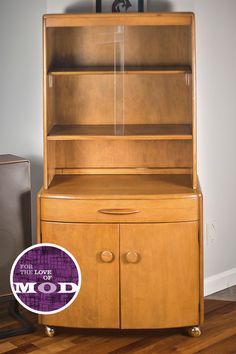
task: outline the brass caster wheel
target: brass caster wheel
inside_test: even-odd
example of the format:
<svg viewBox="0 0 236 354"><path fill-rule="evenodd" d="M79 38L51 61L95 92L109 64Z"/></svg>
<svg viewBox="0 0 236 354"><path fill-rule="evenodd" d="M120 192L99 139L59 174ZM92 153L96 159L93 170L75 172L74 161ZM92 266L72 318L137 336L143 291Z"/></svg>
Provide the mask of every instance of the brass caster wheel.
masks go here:
<svg viewBox="0 0 236 354"><path fill-rule="evenodd" d="M49 337L54 337L55 335L55 329L54 328L49 326L45 326L45 334Z"/></svg>
<svg viewBox="0 0 236 354"><path fill-rule="evenodd" d="M191 327L187 329L187 333L190 337L194 337L194 338L196 337L200 337L201 335L201 331L200 327L196 326L192 327Z"/></svg>

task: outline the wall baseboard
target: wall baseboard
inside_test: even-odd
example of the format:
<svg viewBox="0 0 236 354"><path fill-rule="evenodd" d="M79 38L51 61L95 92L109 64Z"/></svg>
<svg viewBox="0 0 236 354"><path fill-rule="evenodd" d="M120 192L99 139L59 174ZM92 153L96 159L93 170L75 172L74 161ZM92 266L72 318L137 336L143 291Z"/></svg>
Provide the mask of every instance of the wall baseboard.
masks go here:
<svg viewBox="0 0 236 354"><path fill-rule="evenodd" d="M236 285L236 268L234 268L227 271L205 278L204 283L204 296L210 295L211 294L225 289L232 286Z"/></svg>

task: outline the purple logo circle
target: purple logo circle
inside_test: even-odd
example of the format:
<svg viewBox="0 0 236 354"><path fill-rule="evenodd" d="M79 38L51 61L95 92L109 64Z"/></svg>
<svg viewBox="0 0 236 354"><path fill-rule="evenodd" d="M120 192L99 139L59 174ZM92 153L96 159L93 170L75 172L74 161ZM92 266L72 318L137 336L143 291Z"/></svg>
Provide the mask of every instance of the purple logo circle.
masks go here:
<svg viewBox="0 0 236 354"><path fill-rule="evenodd" d="M79 265L71 253L62 247L55 244L47 243L37 244L24 250L15 260L12 267L10 277L10 283L12 291L15 297L20 304L32 312L40 314L53 314L61 311L70 305L75 299L79 292L81 284L81 274Z"/></svg>

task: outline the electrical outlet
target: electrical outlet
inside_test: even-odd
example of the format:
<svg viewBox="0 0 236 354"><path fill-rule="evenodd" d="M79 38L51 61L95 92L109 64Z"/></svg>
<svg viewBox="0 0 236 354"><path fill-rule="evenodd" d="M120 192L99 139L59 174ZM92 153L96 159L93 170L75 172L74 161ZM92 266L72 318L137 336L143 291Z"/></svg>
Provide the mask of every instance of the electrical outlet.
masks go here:
<svg viewBox="0 0 236 354"><path fill-rule="evenodd" d="M212 221L207 223L206 224L206 234L205 232L206 238L206 246L209 246L216 242L216 221Z"/></svg>

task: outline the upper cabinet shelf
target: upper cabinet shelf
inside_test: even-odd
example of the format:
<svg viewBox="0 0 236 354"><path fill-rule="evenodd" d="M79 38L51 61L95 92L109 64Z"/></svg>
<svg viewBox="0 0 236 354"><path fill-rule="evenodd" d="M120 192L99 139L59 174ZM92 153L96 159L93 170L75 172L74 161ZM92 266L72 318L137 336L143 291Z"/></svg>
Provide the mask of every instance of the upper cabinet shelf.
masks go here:
<svg viewBox="0 0 236 354"><path fill-rule="evenodd" d="M61 75L101 75L112 74L110 75L119 74L191 74L191 67L187 66L177 65L173 66L167 65L169 66L134 66L136 67L130 66L124 67L104 66L96 67L90 66L92 67L62 68L57 68L52 70L47 74L60 76Z"/></svg>
<svg viewBox="0 0 236 354"><path fill-rule="evenodd" d="M123 140L127 139L132 140L192 140L192 126L188 124L127 124L125 125L55 125L50 132L47 138L49 140L79 140L110 139L119 139Z"/></svg>

